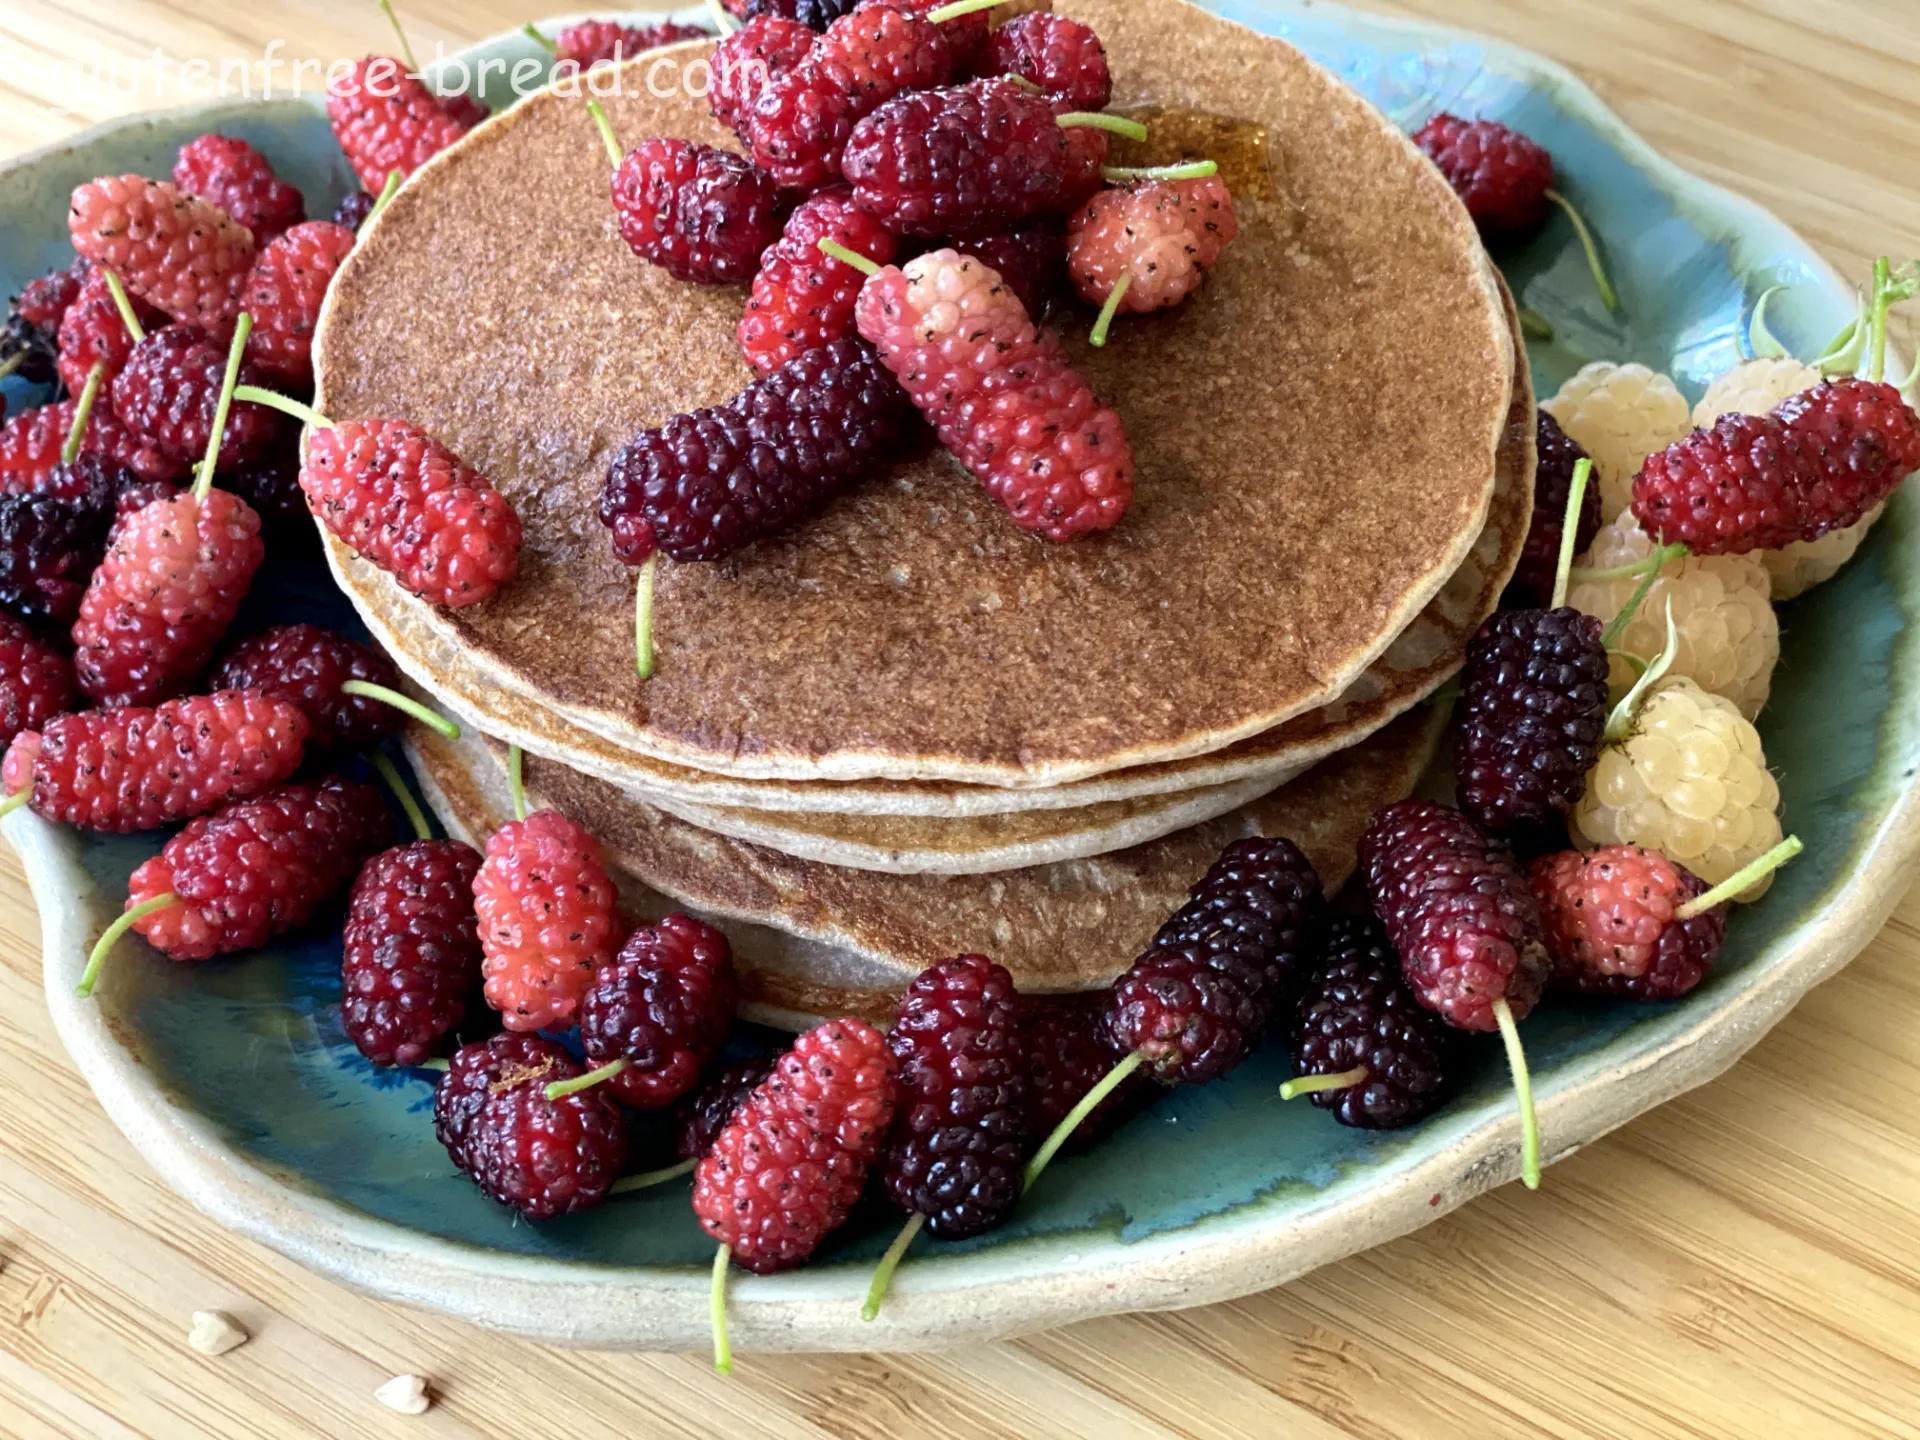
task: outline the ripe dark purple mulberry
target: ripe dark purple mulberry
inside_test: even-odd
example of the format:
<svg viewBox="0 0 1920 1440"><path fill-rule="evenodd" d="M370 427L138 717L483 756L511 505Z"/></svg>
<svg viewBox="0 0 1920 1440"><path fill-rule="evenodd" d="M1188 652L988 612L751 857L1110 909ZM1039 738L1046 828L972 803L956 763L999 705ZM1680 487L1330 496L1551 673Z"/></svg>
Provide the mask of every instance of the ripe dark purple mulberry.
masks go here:
<svg viewBox="0 0 1920 1440"><path fill-rule="evenodd" d="M1024 997L1020 1027L1020 1046L1028 1078L1028 1143L1036 1149L1122 1058L1107 1027L1105 997L1091 993ZM1138 1110L1156 1091L1136 1071L1084 1118L1064 1143L1062 1153L1079 1153L1091 1148Z"/></svg>
<svg viewBox="0 0 1920 1440"><path fill-rule="evenodd" d="M749 19L766 15L803 24L815 31L825 31L832 22L853 11L862 0L747 0L746 15Z"/></svg>
<svg viewBox="0 0 1920 1440"><path fill-rule="evenodd" d="M1467 649L1454 763L1461 808L1498 833L1537 830L1567 816L1583 794L1607 720L1609 663L1599 619L1571 609L1498 611L1477 630Z"/></svg>
<svg viewBox="0 0 1920 1440"><path fill-rule="evenodd" d="M633 438L611 466L601 504L601 520L613 530L615 553L629 564L643 563L658 548L677 561L713 561L801 520L892 456L909 408L905 395L868 345L846 339L800 356L751 386L727 405L683 415Z"/></svg>
<svg viewBox="0 0 1920 1440"><path fill-rule="evenodd" d="M1445 1096L1451 1035L1441 1017L1422 1007L1403 979L1400 961L1374 916L1337 918L1330 929L1323 971L1308 983L1291 1030L1290 1046L1296 1077L1321 1077L1365 1072L1339 1088L1313 1090L1310 1099L1346 1126L1381 1129L1402 1127L1431 1113Z"/></svg>
<svg viewBox="0 0 1920 1440"><path fill-rule="evenodd" d="M998 273L1002 282L1015 294L1036 323L1045 316L1052 301L1062 293L1068 280L1066 223L1060 216L1035 216L1012 229L983 237L955 241L955 248Z"/></svg>
<svg viewBox="0 0 1920 1440"><path fill-rule="evenodd" d="M400 675L389 660L373 648L317 626L305 623L271 628L234 644L214 669L209 680L210 689L253 689L296 705L309 717L309 747L368 748L399 729L405 718L399 710L376 699L343 693L341 686L354 679L397 690Z"/></svg>
<svg viewBox="0 0 1920 1440"><path fill-rule="evenodd" d="M92 575L102 559L122 494L139 489L143 483L130 471L120 470L98 455L81 454L71 466L56 467L39 493L0 495L0 609L30 623L62 629L72 624Z"/></svg>
<svg viewBox="0 0 1920 1440"><path fill-rule="evenodd" d="M347 194L340 203L333 217L333 223L357 234L360 228L372 212L377 201L375 196L361 189L355 189Z"/></svg>
<svg viewBox="0 0 1920 1440"><path fill-rule="evenodd" d="M1243 1061L1269 1020L1271 1001L1264 971L1226 952L1213 955L1202 941L1151 948L1113 984L1107 1019L1114 1044L1123 1051L1138 1053L1153 1077L1166 1083L1203 1084L1225 1074Z"/></svg>
<svg viewBox="0 0 1920 1440"><path fill-rule="evenodd" d="M682 1101L676 1111L676 1153L681 1160L696 1160L704 1156L738 1110L767 1079L773 1071L773 1057L763 1057L734 1064L723 1070L699 1090Z"/></svg>
<svg viewBox="0 0 1920 1440"><path fill-rule="evenodd" d="M1162 927L1153 944L1112 987L1107 1020L1113 1042L1123 1052L1138 1053L1153 1076L1167 1083L1205 1083L1233 1069L1257 1042L1277 1004L1285 1003L1318 957L1325 920L1324 895L1312 866L1290 840L1252 839L1231 843L1193 889L1190 900Z"/></svg>
<svg viewBox="0 0 1920 1440"><path fill-rule="evenodd" d="M1494 1004L1504 999L1517 1021L1535 1005L1550 968L1542 918L1525 876L1506 847L1465 814L1438 803L1409 800L1377 812L1363 838L1360 855L1371 902L1421 1002L1459 1028L1484 1032L1498 1029Z"/></svg>
<svg viewBox="0 0 1920 1440"><path fill-rule="evenodd" d="M366 1058L380 1065L417 1065L438 1052L444 1040L470 1017L491 1018L481 994L481 958L471 889L482 858L471 846L453 840L422 840L384 851L363 866L353 886L343 941L342 988L343 1023L349 1037Z"/></svg>
<svg viewBox="0 0 1920 1440"><path fill-rule="evenodd" d="M881 1174L889 1197L899 1210L927 1216L927 1228L938 1238L955 1239L980 1234L1004 1222L1021 1195L1028 1123L1026 1074L1019 1049L1016 997L1010 974L983 956L970 955L932 965L908 986L887 1043L899 1063L899 1088L893 1127Z"/></svg>
<svg viewBox="0 0 1920 1440"><path fill-rule="evenodd" d="M615 1105L596 1088L548 1100L544 1091L550 1082L575 1078L581 1071L561 1044L535 1035L504 1033L458 1051L435 1094L435 1130L450 1156L493 1200L537 1220L586 1209L603 1200L627 1158L627 1132Z"/></svg>
<svg viewBox="0 0 1920 1440"><path fill-rule="evenodd" d="M1105 146L1094 141L1099 155L1081 156L1056 118L1050 99L1002 77L939 90L914 90L896 96L857 125L847 141L842 164L845 177L854 187L856 203L897 234L930 236L1002 230L1039 211L1066 211L1083 198L1078 189L1090 159L1096 168Z"/></svg>
<svg viewBox="0 0 1920 1440"><path fill-rule="evenodd" d="M1533 514L1518 567L1501 598L1503 608L1548 608L1552 600L1573 473L1578 461L1589 457L1583 447L1565 435L1551 413L1541 408L1537 413L1538 466L1535 480ZM1576 532L1575 554L1585 553L1603 523L1598 483L1586 487Z"/></svg>
<svg viewBox="0 0 1920 1440"><path fill-rule="evenodd" d="M1190 892L1190 900L1159 929L1154 945L1168 947L1198 944L1211 956L1227 954L1260 972L1268 1005L1284 1007L1319 962L1326 921L1326 905L1321 882L1310 860L1287 839L1251 838L1231 843Z"/></svg>
<svg viewBox="0 0 1920 1440"><path fill-rule="evenodd" d="M711 926L683 914L670 914L655 924L636 929L613 962L594 973L580 1001L578 1013L583 1047L589 1063L596 1068L623 1061L621 1069L603 1082L613 1097L636 1109L667 1107L692 1091L726 1039L738 1002L738 982L727 937Z"/></svg>
<svg viewBox="0 0 1920 1440"><path fill-rule="evenodd" d="M287 430L263 456L220 476L220 485L244 499L260 517L263 537L275 549L288 544L312 546L318 536L300 484L301 461L298 430Z"/></svg>

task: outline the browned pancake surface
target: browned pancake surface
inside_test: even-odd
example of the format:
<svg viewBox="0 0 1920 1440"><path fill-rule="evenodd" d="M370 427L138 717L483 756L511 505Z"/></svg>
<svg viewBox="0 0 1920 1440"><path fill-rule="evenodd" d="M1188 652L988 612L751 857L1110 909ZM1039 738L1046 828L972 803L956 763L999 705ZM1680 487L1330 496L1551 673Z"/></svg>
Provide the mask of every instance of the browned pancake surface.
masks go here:
<svg viewBox="0 0 1920 1440"><path fill-rule="evenodd" d="M991 871L1091 854L1151 837L1102 840L1102 810L1116 801L1160 797L1256 778L1272 789L1323 758L1364 738L1427 696L1457 669L1468 637L1497 603L1521 552L1532 513L1536 418L1531 387L1524 366L1517 374L1487 527L1468 559L1390 649L1339 699L1267 733L1210 755L1041 790L995 790L946 782L781 782L733 780L643 759L506 692L489 687L461 664L457 649L419 634L416 625L376 595L362 610L377 637L409 663L414 680L482 731L604 780L701 827L829 863L892 870ZM1009 833L1005 817L1052 811L1055 818L1024 822ZM929 829L895 829L891 821L918 814ZM933 858L941 850L970 854L966 864L943 863ZM788 843L779 830L813 831L801 844ZM1144 812L1106 812L1107 834L1115 819ZM866 833L862 816L880 820L883 828ZM847 847L867 845L865 857Z"/></svg>
<svg viewBox="0 0 1920 1440"><path fill-rule="evenodd" d="M398 197L336 282L318 349L324 407L338 419L395 413L425 425L511 495L527 527L521 579L483 606L422 617L485 673L630 748L722 773L1046 783L1217 748L1333 697L1393 638L1458 563L1482 525L1512 357L1483 255L1446 186L1375 112L1291 49L1168 0L1097 0L1071 7L1105 36L1120 86L1116 102L1195 106L1268 125L1278 198L1242 204L1243 233L1199 297L1175 311L1125 323L1105 353L1088 351L1077 319L1066 332L1077 360L1127 423L1141 472L1136 506L1114 533L1059 547L1023 535L944 454L926 452L846 495L817 519L720 564L665 567L657 601L658 675L644 686L631 674L631 577L611 557L594 509L607 463L634 430L733 395L750 379L733 342L742 292L682 284L634 258L617 238L602 151L580 100L538 95L435 162ZM629 142L656 132L724 142L696 100L653 98L637 83L608 107Z"/></svg>
<svg viewBox="0 0 1920 1440"><path fill-rule="evenodd" d="M754 1018L799 1029L822 1015L851 1014L890 1021L900 989L926 964L955 953L986 952L1005 964L1023 990L1098 989L1126 967L1226 843L1247 835L1287 835L1302 846L1331 892L1351 876L1359 839L1372 812L1409 794L1435 754L1444 712L1426 706L1267 797L1208 824L1098 859L1043 865L995 876L903 877L834 869L707 833L555 764L533 761L530 777L537 802L559 805L602 838L627 914L650 919L684 906L726 930L741 968L745 1010ZM415 723L405 739L424 793L451 832L478 845L512 815L500 747L471 731L453 743Z"/></svg>
<svg viewBox="0 0 1920 1440"><path fill-rule="evenodd" d="M936 960L963 953L986 953L1007 967L1023 990L1067 990L1097 987L1125 968L1228 843L1252 835L1286 836L1301 846L1332 890L1345 882L1354 868L1357 845L1372 812L1407 795L1431 757L1442 717L1422 706L1371 738L1316 767L1301 778L1224 816L1144 844L1098 856L984 875L898 875L830 866L707 832L561 766L527 757L528 792L585 825L605 844L610 862L657 890L703 910L856 952L910 975Z"/></svg>

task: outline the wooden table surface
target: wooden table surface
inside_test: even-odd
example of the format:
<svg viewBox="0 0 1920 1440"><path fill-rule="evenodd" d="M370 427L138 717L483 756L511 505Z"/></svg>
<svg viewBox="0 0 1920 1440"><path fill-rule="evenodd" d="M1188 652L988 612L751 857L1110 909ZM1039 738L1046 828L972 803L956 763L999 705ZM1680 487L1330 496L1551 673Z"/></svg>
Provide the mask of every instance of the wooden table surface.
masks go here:
<svg viewBox="0 0 1920 1440"><path fill-rule="evenodd" d="M1509 1186L1416 1234L1281 1289L1194 1312L1102 1320L1025 1340L927 1357L750 1357L725 1381L700 1356L600 1355L547 1349L360 1297L220 1230L164 1189L106 1118L60 1048L42 1005L37 921L16 858L0 852L0 1377L0 1434L26 1436L874 1436L1629 1436L1920 1436L1920 890L1852 967L1816 992L1729 1074L1555 1166L1538 1195ZM1373 0L1377 8L1453 21L1513 40L1571 64L1666 155L1775 209L1857 280L1876 254L1920 251L1920 6L1901 0ZM355 56L391 43L372 0L9 0L0 10L0 156L20 152L119 113L193 99L177 77L76 85L73 62L222 56ZM452 47L529 18L516 0L405 0L415 48ZM190 1311L226 1308L254 1334L243 1349L209 1360L185 1345ZM371 1392L400 1371L429 1376L439 1403L418 1420L383 1410Z"/></svg>

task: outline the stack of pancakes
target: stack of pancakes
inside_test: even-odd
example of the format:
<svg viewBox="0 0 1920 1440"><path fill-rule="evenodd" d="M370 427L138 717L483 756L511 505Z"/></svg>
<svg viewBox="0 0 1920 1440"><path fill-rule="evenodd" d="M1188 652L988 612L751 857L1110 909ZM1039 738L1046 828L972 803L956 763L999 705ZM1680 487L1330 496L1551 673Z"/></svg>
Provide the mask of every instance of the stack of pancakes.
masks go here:
<svg viewBox="0 0 1920 1440"><path fill-rule="evenodd" d="M1447 184L1385 118L1293 49L1173 0L1077 0L1059 7L1102 34L1116 80L1115 108L1172 117L1165 134L1227 136L1241 233L1201 292L1177 310L1123 320L1104 351L1085 345L1088 314L1054 316L1075 361L1126 423L1140 473L1134 507L1115 530L1060 546L1018 531L968 474L928 440L800 526L718 563L661 566L654 615L656 674L634 673L633 575L613 559L596 507L609 461L636 431L732 397L753 379L734 342L742 291L680 283L634 257L618 236L597 132L578 93L540 92L432 162L392 202L335 281L316 347L320 408L335 419L404 416L442 439L512 499L526 528L519 579L485 604L436 611L330 540L336 578L411 680L469 727L460 743L413 735L417 771L448 828L477 842L506 817L505 745L524 748L528 794L592 828L640 914L689 907L729 929L757 1016L789 1022L831 1011L887 1015L902 984L929 961L973 950L993 955L1029 990L1091 989L1123 970L1230 838L1284 833L1303 845L1331 888L1347 878L1368 815L1409 792L1434 752L1444 715L1430 703L1512 574L1531 515L1535 414L1510 300ZM735 144L672 78L711 51L698 42L628 63L603 103L629 146L652 134Z"/></svg>

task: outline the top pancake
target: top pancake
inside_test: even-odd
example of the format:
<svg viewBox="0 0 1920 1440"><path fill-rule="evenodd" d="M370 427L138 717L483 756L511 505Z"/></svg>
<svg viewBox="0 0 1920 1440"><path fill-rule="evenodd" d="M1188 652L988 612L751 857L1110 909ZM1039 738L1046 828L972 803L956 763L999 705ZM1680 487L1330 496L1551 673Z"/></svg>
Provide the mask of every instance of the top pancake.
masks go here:
<svg viewBox="0 0 1920 1440"><path fill-rule="evenodd" d="M933 818L890 808L902 801L984 790L945 782L732 781L637 758L547 712L476 682L451 647L407 635L406 618L383 615L376 596L362 611L376 640L427 674L410 672L428 700L450 710L481 733L625 790L631 798L703 829L829 865L902 873L979 874L1091 856L1197 823L1274 789L1314 764L1359 743L1432 692L1458 670L1470 635L1496 607L1522 552L1533 509L1536 414L1524 365L1517 374L1488 525L1470 555L1419 617L1341 699L1228 749L1150 769L1202 777L1209 770L1226 772L1222 780L1173 791L1149 777L1139 794L1101 797L1088 792L1143 783L1139 771L1124 771L1042 790L999 790L993 795L1031 804ZM747 792L750 803L737 809L713 805L708 796L656 782L664 768L714 791L728 784ZM343 571L361 563L335 544L329 556ZM790 794L806 802L787 811L776 799ZM821 790L832 792L833 809L813 804Z"/></svg>
<svg viewBox="0 0 1920 1440"><path fill-rule="evenodd" d="M632 792L635 797L700 826L789 849L782 840L729 820L726 807L740 807L734 820L806 828L815 816L825 823L921 816L942 835L940 848L966 853L965 870L993 870L1039 857L1009 849L1008 821L1020 823L1023 845L1040 835L1071 836L1074 854L1092 854L1124 841L1097 823L1099 811L1116 806L1129 826L1166 800L1160 815L1169 823L1191 822L1198 796L1252 783L1252 791L1270 790L1370 734L1433 692L1459 668L1469 636L1494 609L1521 555L1533 508L1537 418L1525 365L1518 368L1487 527L1464 563L1409 627L1342 696L1281 726L1215 753L1041 789L1010 789L921 781L739 781L636 756L532 703L490 686L464 666L458 648L419 633L409 613L386 613L376 593L360 607L369 629L434 701L466 717L487 734ZM328 556L346 585L365 563L330 541ZM931 858L867 851L884 868L912 868ZM838 848L813 850L812 858L855 866L862 861ZM940 860L923 868L957 868Z"/></svg>
<svg viewBox="0 0 1920 1440"><path fill-rule="evenodd" d="M1077 319L1066 335L1075 360L1125 421L1141 471L1135 506L1116 531L1061 547L1021 534L944 453L920 453L844 496L819 517L717 565L663 566L655 614L658 672L644 685L631 673L631 576L613 560L595 510L607 463L635 430L731 397L751 379L734 346L740 290L686 285L635 259L619 239L607 197L605 157L580 97L543 92L482 129L419 172L371 229L333 285L316 348L321 407L338 420L396 414L420 424L481 469L514 501L527 531L520 580L484 604L453 613L403 602L487 680L642 754L730 776L790 779L922 779L1036 787L1216 750L1336 697L1385 649L1460 563L1483 526L1514 361L1495 283L1471 223L1436 171L1373 109L1294 50L1172 0L1092 0L1065 8L1101 32L1114 67L1118 104L1188 107L1253 120L1269 129L1276 196L1241 198L1242 233L1200 295L1174 312L1124 322L1104 353L1086 349ZM694 97L648 93L642 60L607 107L628 142L658 133L731 144ZM395 587L361 569L355 599Z"/></svg>

